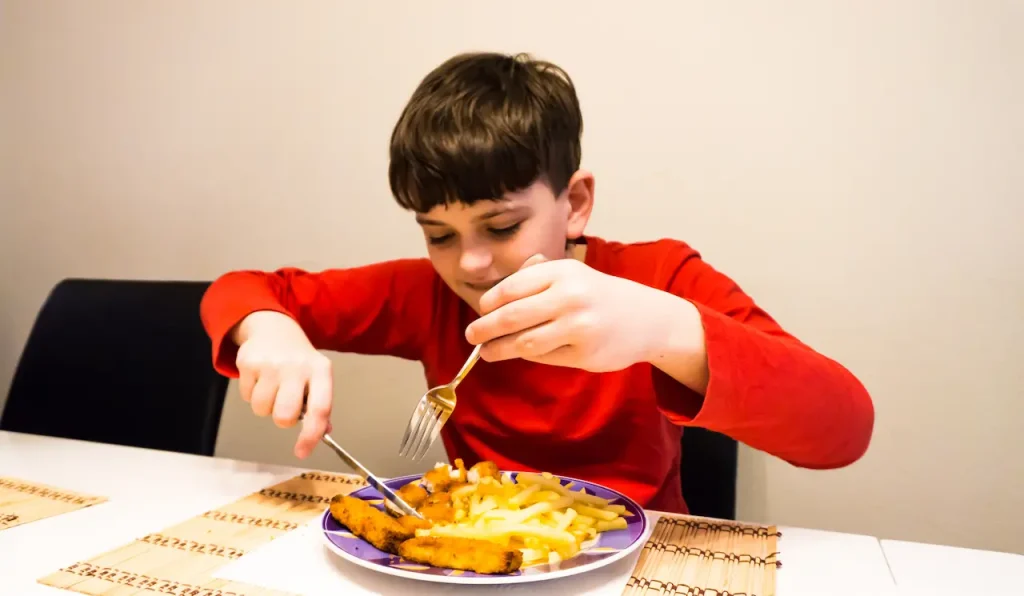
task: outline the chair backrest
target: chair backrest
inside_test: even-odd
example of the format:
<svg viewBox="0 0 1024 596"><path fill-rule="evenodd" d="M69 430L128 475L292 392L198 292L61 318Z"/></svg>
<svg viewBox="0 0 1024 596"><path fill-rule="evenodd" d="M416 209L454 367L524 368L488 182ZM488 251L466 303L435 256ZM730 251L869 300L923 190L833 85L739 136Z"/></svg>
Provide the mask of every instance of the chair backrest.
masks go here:
<svg viewBox="0 0 1024 596"><path fill-rule="evenodd" d="M204 455L213 455L228 381L211 367L211 344L199 317L199 303L210 282L66 279L59 283L50 293L36 319L14 375L0 423L0 429L5 430Z"/></svg>
<svg viewBox="0 0 1024 596"><path fill-rule="evenodd" d="M698 427L688 427L683 430L682 437L681 480L683 495L691 514L701 516L722 519L734 520L736 515L736 494L738 455L738 445L736 441L724 435Z"/></svg>

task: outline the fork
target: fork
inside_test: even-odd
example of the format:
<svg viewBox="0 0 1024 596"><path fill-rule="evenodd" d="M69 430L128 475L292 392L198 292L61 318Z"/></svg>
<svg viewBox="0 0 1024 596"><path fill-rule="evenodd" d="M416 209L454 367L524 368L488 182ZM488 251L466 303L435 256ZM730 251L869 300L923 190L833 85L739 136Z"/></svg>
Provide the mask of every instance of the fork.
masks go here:
<svg viewBox="0 0 1024 596"><path fill-rule="evenodd" d="M456 405L456 388L466 376L479 358L482 344L476 346L459 372L450 383L429 389L418 402L411 416L400 446L399 455L416 461L422 458L431 445L435 442L442 428L450 417Z"/></svg>

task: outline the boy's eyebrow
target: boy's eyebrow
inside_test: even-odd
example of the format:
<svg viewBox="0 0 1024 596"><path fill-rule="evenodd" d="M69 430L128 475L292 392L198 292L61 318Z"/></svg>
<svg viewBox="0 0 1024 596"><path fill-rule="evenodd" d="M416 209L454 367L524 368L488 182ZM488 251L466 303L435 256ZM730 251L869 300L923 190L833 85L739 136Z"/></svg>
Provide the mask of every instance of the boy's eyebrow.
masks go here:
<svg viewBox="0 0 1024 596"><path fill-rule="evenodd" d="M500 215L525 209L525 207L517 206L509 206L505 207L498 207L487 211L473 218L475 222L483 221ZM439 226L448 225L443 222L427 218L417 213L416 220L420 225L430 225Z"/></svg>
<svg viewBox="0 0 1024 596"><path fill-rule="evenodd" d="M415 219L418 224L423 225L432 225L437 226L446 225L442 222L438 221L427 218L420 215L416 215Z"/></svg>

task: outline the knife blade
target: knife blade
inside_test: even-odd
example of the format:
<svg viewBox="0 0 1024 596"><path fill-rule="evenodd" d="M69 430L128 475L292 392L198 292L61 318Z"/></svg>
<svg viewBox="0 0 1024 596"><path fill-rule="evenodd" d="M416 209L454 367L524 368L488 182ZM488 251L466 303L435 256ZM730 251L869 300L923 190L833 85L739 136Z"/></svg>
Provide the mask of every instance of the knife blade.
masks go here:
<svg viewBox="0 0 1024 596"><path fill-rule="evenodd" d="M352 468L371 486L379 492L382 496L393 504L405 514L420 519L424 519L423 515L414 509L352 456L333 439L329 434L325 434L322 439L342 460Z"/></svg>
<svg viewBox="0 0 1024 596"><path fill-rule="evenodd" d="M340 459L359 474L369 485L375 489L387 500L396 506L402 513L422 520L424 517L407 503L336 442L329 434L325 433L320 440L330 447ZM307 396L304 396L302 409L299 416L300 420L304 419L306 411L306 404Z"/></svg>

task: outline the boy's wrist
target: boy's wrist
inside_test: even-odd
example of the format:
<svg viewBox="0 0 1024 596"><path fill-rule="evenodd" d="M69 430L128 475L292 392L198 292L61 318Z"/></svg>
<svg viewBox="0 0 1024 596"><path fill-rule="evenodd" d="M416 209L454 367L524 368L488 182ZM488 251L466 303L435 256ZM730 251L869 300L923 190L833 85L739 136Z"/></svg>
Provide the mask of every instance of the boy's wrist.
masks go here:
<svg viewBox="0 0 1024 596"><path fill-rule="evenodd" d="M259 310L246 315L236 326L231 335L236 345L240 345L252 337L254 333L258 333L262 329L275 329L298 328L301 334L301 329L296 321L287 315L277 311L269 310Z"/></svg>
<svg viewBox="0 0 1024 596"><path fill-rule="evenodd" d="M690 388L702 393L706 387L708 374L706 349L704 331L700 313L696 306L689 301L671 294L659 292L660 296L655 307L648 310L648 314L651 318L649 341L646 346L643 361L655 366Z"/></svg>

